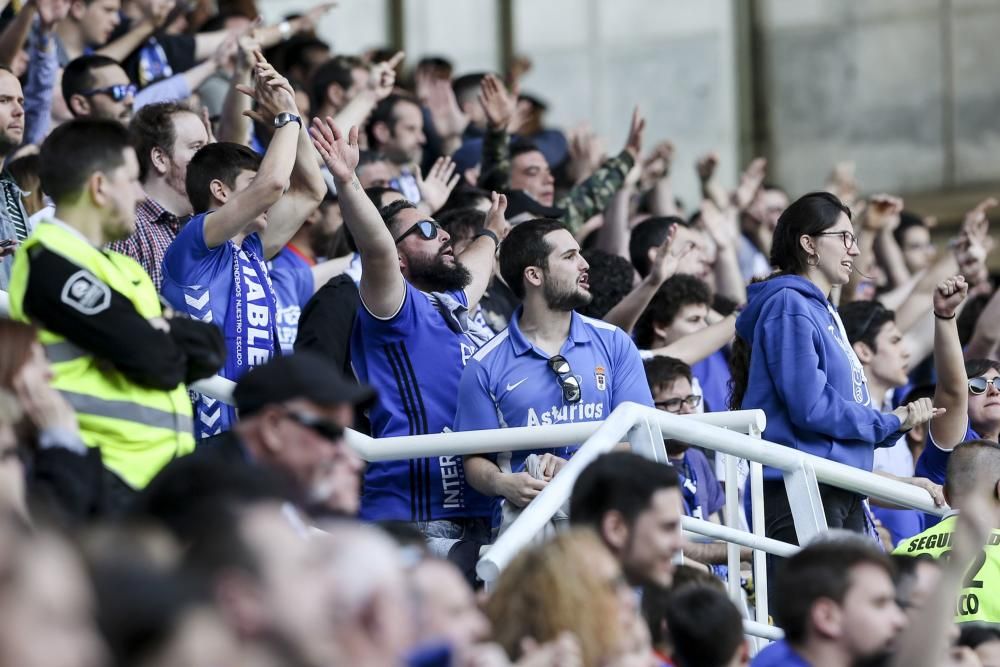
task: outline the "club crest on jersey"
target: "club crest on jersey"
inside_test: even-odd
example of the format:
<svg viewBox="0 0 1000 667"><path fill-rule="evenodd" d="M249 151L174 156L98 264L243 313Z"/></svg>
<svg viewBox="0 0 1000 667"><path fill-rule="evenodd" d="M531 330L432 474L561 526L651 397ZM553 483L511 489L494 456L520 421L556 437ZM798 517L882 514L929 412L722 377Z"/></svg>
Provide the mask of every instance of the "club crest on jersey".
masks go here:
<svg viewBox="0 0 1000 667"><path fill-rule="evenodd" d="M605 368L602 366L596 366L595 369L595 382L597 390L601 391L605 391L606 387L606 379Z"/></svg>

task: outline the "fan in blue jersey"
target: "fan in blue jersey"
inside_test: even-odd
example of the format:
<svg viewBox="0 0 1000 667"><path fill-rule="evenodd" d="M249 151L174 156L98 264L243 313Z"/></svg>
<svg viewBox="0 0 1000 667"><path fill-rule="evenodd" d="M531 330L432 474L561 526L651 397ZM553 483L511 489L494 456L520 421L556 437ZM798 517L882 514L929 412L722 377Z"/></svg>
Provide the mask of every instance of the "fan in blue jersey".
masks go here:
<svg viewBox="0 0 1000 667"><path fill-rule="evenodd" d="M521 223L512 230L500 251L501 276L523 303L505 329L473 356L462 375L455 424L457 430L477 430L602 420L625 401L653 406L639 354L630 337L614 325L579 315L573 310L589 303L588 266L573 235L558 221L541 219ZM527 505L562 467L578 447L570 447L466 457L466 474L473 487L500 503L506 501L519 508ZM526 460L532 453L541 458L537 478L525 470Z"/></svg>
<svg viewBox="0 0 1000 667"><path fill-rule="evenodd" d="M257 51L255 69L256 87L239 89L258 103L252 117L275 128L273 138L263 159L247 147L230 142L205 145L192 157L186 176L186 187L195 215L180 232L165 254L162 293L174 308L223 329L228 353L222 376L236 381L250 368L266 363L277 352L276 301L265 263L279 251L321 201L326 189L309 140L298 116L293 89ZM235 411L203 395L197 398L195 423L199 437L207 437L230 429L235 421Z"/></svg>
<svg viewBox="0 0 1000 667"><path fill-rule="evenodd" d="M934 406L946 409L944 414L934 419L929 426L926 446L916 464L916 474L927 478L938 484L944 484L951 451L961 442L979 439L997 441L1000 425L1000 362L987 359L965 361L956 323L956 313L967 295L968 287L962 276L956 276L939 284L934 295L935 337L933 357L938 378L934 398ZM924 515L925 528L937 523L940 517Z"/></svg>
<svg viewBox="0 0 1000 667"><path fill-rule="evenodd" d="M312 131L315 144L335 180L344 220L358 247L362 265L359 307L351 341L351 359L359 379L378 390L378 400L368 413L376 438L441 432L452 428L462 367L489 335L470 318L490 281L497 245L509 227L503 216L507 198L494 194L486 225L457 260L448 233L406 200L394 202L379 212L363 190L354 172L360 158L355 127L345 137L331 120L314 120ZM441 457L370 463L366 472L361 512L363 519L414 522L428 537L432 552L466 565L478 558L478 544L488 539L488 502L466 484L461 457Z"/></svg>
<svg viewBox="0 0 1000 667"><path fill-rule="evenodd" d="M282 354L293 354L301 311L314 293L314 281L311 266L316 263L305 256L294 246L290 244L282 249L267 265L276 299L276 324L278 340Z"/></svg>

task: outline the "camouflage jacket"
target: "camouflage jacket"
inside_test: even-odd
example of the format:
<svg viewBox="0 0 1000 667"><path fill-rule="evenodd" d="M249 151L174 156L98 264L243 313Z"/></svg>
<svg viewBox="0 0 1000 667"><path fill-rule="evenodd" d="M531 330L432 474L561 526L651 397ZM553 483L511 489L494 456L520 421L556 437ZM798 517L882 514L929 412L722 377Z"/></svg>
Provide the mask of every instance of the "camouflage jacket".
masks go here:
<svg viewBox="0 0 1000 667"><path fill-rule="evenodd" d="M624 149L619 155L608 159L587 179L574 187L563 197L554 201L554 206L565 211L562 219L571 232L576 232L588 219L602 212L622 185L628 173L634 165L634 158ZM487 190L505 191L511 189L510 179L511 175L510 138L506 130L497 130L490 128L483 138L483 153L479 186Z"/></svg>

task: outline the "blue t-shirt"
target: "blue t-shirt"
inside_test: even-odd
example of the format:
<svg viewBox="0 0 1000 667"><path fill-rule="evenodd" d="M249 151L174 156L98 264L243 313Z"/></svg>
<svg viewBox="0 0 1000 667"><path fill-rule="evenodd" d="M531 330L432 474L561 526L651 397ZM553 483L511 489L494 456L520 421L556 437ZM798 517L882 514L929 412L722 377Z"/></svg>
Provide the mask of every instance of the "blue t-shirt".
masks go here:
<svg viewBox="0 0 1000 667"><path fill-rule="evenodd" d="M713 354L691 366L692 375L697 378L702 390L705 411L709 412L728 411L729 383L731 376L726 353L722 350L717 350Z"/></svg>
<svg viewBox="0 0 1000 667"><path fill-rule="evenodd" d="M725 495L712 467L704 453L700 449L691 448L686 451L681 460L670 459L670 462L677 471L680 479L684 512L688 516L706 520L725 506Z"/></svg>
<svg viewBox="0 0 1000 667"><path fill-rule="evenodd" d="M193 216L164 254L162 294L173 308L201 321L213 323L223 331L227 347L227 359L220 375L236 382L248 369L267 363L274 355L276 336L274 325L276 309L275 297L263 258L264 251L261 239L257 234L250 234L238 247L232 240L210 249L206 244L204 236L205 213ZM204 396L196 398L196 430L199 437L208 437L230 429L236 422L235 409Z"/></svg>
<svg viewBox="0 0 1000 667"><path fill-rule="evenodd" d="M293 354L301 311L314 293L314 282L310 266L302 257L286 246L267 264L277 302L276 323L279 342L283 354Z"/></svg>
<svg viewBox="0 0 1000 667"><path fill-rule="evenodd" d="M458 394L458 408L455 418L455 430L466 431L604 420L618 405L629 401L652 407L652 401L639 353L631 339L620 329L608 323L573 313L568 338L560 350L580 384L582 396L580 402L566 403L558 377L548 366L549 356L529 342L519 330L519 320L524 308L518 307L508 327L480 349L471 359L463 372ZM505 473L522 472L528 455L550 453L568 459L579 446L571 446L539 450L526 450L496 454L491 457Z"/></svg>
<svg viewBox="0 0 1000 667"><path fill-rule="evenodd" d="M780 640L767 646L762 650L758 654L751 663L751 667L811 667L811 664L805 660L797 653L793 649L785 640Z"/></svg>
<svg viewBox="0 0 1000 667"><path fill-rule="evenodd" d="M375 438L435 433L452 429L462 369L485 339L467 316L467 299L463 291L429 295L407 283L405 297L398 313L386 320L373 317L362 304L359 308L351 339L351 361L358 379L378 390L377 400L368 413ZM489 504L486 498L466 485L461 456L444 456L432 459L428 458L369 463L365 473L360 516L366 520L422 521L489 516Z"/></svg>
<svg viewBox="0 0 1000 667"><path fill-rule="evenodd" d="M939 485L945 485L948 463L952 450L946 450L939 447L934 441L930 428L928 430L925 447L918 460L915 469L915 476L926 478ZM923 530L936 525L942 518L931 514L923 514ZM971 427L971 422L967 420L967 429L961 442L980 439L980 435Z"/></svg>

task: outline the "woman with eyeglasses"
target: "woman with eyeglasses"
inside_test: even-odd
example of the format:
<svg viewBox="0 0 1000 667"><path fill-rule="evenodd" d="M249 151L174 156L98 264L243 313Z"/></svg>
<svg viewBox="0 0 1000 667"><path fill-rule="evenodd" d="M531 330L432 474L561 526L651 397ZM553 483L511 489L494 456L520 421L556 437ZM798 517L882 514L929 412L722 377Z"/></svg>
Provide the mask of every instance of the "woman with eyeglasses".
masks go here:
<svg viewBox="0 0 1000 667"><path fill-rule="evenodd" d="M737 336L733 351L733 409L763 409L767 415L766 440L871 472L874 448L892 445L901 433L929 420L935 411L927 398L883 414L870 394L862 366L849 342L842 323L828 296L833 288L848 283L859 253L849 208L828 192L809 193L791 204L779 218L774 235L770 260L777 271L769 278L748 288L748 304L736 322ZM797 544L797 536L781 471L764 467L765 532L767 536ZM862 495L823 484L819 485L828 527L864 532L869 528Z"/></svg>
<svg viewBox="0 0 1000 667"><path fill-rule="evenodd" d="M916 474L940 484L944 484L950 454L957 444L976 439L998 440L1000 432L1000 361L988 359L975 359L965 360L956 321L956 315L968 292L968 286L963 276L955 276L939 284L934 294L933 309L935 318L934 361L938 380L934 396L934 405L947 411L929 425L926 445L916 464ZM925 528L936 524L940 518L925 514Z"/></svg>

